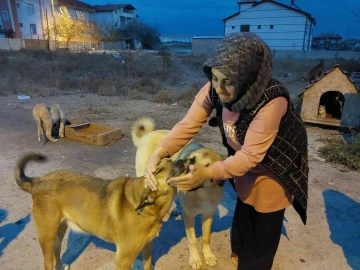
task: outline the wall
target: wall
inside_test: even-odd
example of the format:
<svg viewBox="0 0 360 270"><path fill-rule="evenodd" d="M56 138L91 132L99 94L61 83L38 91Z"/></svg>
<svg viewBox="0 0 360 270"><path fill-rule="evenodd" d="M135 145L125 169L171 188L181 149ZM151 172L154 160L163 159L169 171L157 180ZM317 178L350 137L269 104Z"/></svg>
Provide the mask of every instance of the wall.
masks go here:
<svg viewBox="0 0 360 270"><path fill-rule="evenodd" d="M134 19L136 15L136 11L132 12L133 13L123 12L123 8L119 9L117 9L113 11L98 11L94 13L90 14L90 18L95 21L96 21L99 26L103 25L104 20L106 22L110 22L116 24L116 27L121 27L125 25L128 22ZM121 21L120 17L121 17L125 18L123 19L125 23L122 24Z"/></svg>
<svg viewBox="0 0 360 270"><path fill-rule="evenodd" d="M17 4L17 12L19 20L19 25L21 22L22 26L20 29L21 37L25 39L29 39L33 38L36 39L38 38L43 39L42 17L40 5L41 4L39 0L31 0L27 1L19 1ZM35 23L36 27L36 34L34 35L31 34L30 25ZM29 5L33 6L34 14L29 14L28 11L28 5Z"/></svg>
<svg viewBox="0 0 360 270"><path fill-rule="evenodd" d="M4 50L8 51L12 50L16 51L21 49L25 47L24 41L21 39L0 39L0 50Z"/></svg>
<svg viewBox="0 0 360 270"><path fill-rule="evenodd" d="M223 37L193 37L192 40L192 53L195 55L203 55L208 56L212 54L213 54L220 42Z"/></svg>
<svg viewBox="0 0 360 270"><path fill-rule="evenodd" d="M241 31L241 25L250 25L250 29L249 32L255 33L261 37L272 49L295 50L302 50L305 48L307 51L309 40L309 36L312 30L312 25L308 20L306 16L285 8L269 3L265 3L255 7L243 8L239 15L226 21L225 26L225 35L233 33L237 33ZM271 29L271 25L274 27Z"/></svg>
<svg viewBox="0 0 360 270"><path fill-rule="evenodd" d="M307 59L334 59L339 58L352 59L356 59L360 57L360 53L352 51L315 51L317 50L309 51L287 50L273 50L273 54L274 58L284 58ZM213 54L217 46L220 42L223 37L192 37L192 51L194 55L205 55L207 56Z"/></svg>

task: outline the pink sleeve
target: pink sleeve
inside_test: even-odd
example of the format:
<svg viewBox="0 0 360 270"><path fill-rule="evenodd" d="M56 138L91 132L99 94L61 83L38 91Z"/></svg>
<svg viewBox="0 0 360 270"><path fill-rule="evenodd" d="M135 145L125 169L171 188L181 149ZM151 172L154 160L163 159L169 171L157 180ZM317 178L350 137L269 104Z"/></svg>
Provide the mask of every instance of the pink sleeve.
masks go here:
<svg viewBox="0 0 360 270"><path fill-rule="evenodd" d="M287 100L283 97L278 97L271 101L261 109L250 124L245 137L244 143L239 151L233 156L228 157L225 161L214 163L211 167L214 174L214 180L221 180L241 176L245 174L263 160L267 151L276 137L281 119L287 111Z"/></svg>
<svg viewBox="0 0 360 270"><path fill-rule="evenodd" d="M207 120L212 111L212 106L209 93L210 89L210 82L207 82L201 89L196 96L191 106L186 115L179 123L175 125L165 138L160 142L160 146L165 148L171 156L177 152L191 140L198 132L202 126Z"/></svg>

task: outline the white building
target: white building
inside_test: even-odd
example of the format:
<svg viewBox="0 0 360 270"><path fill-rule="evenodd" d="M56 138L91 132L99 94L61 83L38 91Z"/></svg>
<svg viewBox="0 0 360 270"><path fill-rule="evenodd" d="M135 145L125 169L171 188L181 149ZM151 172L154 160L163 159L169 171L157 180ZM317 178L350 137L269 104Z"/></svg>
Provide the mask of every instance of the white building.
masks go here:
<svg viewBox="0 0 360 270"><path fill-rule="evenodd" d="M303 11L294 4L294 1L291 1L291 5L287 5L271 0L263 0L261 1L244 1L238 2L239 8L238 12L222 20L224 21L225 27L225 35L238 32L251 32L256 34L262 38L269 46L272 50L298 50L309 51L311 48L313 28L316 22L314 18L308 13Z"/></svg>
<svg viewBox="0 0 360 270"><path fill-rule="evenodd" d="M18 18L19 22L20 32L20 36L25 39L43 39L43 33L42 14L41 9L42 11L42 5L44 5L44 1L28 0L30 1L16 1L17 13Z"/></svg>
<svg viewBox="0 0 360 270"><path fill-rule="evenodd" d="M20 31L20 36L24 39L47 39L48 35L47 26L51 24L53 20L53 16L51 6L51 0L32 0L22 1L18 0L16 3L17 11L17 17L19 21ZM57 12L64 11L69 13L72 18L79 20L85 20L90 21L90 13L95 11L93 6L77 0L53 0L54 4L54 11Z"/></svg>
<svg viewBox="0 0 360 270"><path fill-rule="evenodd" d="M91 14L91 19L96 22L100 28L103 24L110 24L118 28L119 28L125 25L129 22L137 18L138 18L136 8L129 4L108 4L104 5L94 5L95 12Z"/></svg>

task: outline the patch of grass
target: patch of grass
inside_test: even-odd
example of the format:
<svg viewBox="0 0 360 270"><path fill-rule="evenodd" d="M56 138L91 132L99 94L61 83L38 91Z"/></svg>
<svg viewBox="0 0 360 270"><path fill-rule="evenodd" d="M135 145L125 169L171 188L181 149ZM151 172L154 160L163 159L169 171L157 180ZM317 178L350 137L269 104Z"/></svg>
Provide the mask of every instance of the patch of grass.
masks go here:
<svg viewBox="0 0 360 270"><path fill-rule="evenodd" d="M360 170L360 137L358 134L351 143L348 143L341 138L329 138L325 140L325 146L321 147L319 151L321 155L325 160L329 162L341 164L347 167L352 170Z"/></svg>

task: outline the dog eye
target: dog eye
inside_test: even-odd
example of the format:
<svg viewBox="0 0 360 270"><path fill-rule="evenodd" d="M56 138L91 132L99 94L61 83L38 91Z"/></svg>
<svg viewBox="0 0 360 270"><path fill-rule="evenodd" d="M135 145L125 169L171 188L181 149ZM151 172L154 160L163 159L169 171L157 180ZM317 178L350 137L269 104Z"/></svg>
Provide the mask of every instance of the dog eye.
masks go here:
<svg viewBox="0 0 360 270"><path fill-rule="evenodd" d="M206 164L205 167L209 167L210 165L211 164Z"/></svg>

